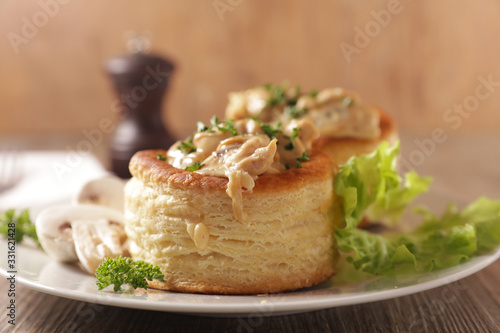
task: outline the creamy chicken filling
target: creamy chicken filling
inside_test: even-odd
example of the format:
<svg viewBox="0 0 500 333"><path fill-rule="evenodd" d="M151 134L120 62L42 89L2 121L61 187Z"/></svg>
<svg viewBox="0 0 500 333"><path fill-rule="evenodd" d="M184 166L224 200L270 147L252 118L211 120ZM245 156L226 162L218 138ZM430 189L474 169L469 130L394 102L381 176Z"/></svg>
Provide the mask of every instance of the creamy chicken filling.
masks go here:
<svg viewBox="0 0 500 333"><path fill-rule="evenodd" d="M380 137L380 116L376 109L362 101L356 93L340 88L333 88L325 89L317 93L311 93L303 94L298 87L263 85L245 91L229 93L229 102L226 109L226 117L230 119L242 119L248 117L253 117L265 122L277 122L286 123L291 119L308 119L317 126L321 135L337 138L342 137L350 137L364 139L372 139Z"/></svg>
<svg viewBox="0 0 500 333"><path fill-rule="evenodd" d="M210 176L225 177L229 179L226 192L232 199L233 212L236 218L241 221L245 221L245 215L243 209L243 193L251 193L255 185L256 178L261 175L278 173L290 168L301 167L301 163L309 160L308 152L311 148L313 140L317 137L319 133L314 124L306 119L292 120L284 128L281 124L271 125L262 123L248 118L236 121L219 121L214 117L208 127L201 123L192 138L184 141L178 141L168 150L166 159L172 166Z"/></svg>

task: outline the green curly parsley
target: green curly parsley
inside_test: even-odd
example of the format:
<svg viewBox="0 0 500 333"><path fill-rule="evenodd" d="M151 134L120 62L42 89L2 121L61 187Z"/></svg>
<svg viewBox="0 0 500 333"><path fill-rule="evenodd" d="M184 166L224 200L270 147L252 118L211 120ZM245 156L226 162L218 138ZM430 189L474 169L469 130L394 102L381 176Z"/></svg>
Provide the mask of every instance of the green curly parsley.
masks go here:
<svg viewBox="0 0 500 333"><path fill-rule="evenodd" d="M20 213L16 216L14 208L6 211L0 215L0 233L4 235L7 238L14 238L17 243L22 242L25 236L30 238L34 240L39 247L41 247L36 231L36 227L32 222L29 215L29 210L25 210ZM16 225L15 226L15 233L12 233L12 224Z"/></svg>
<svg viewBox="0 0 500 333"><path fill-rule="evenodd" d="M161 272L159 266L154 266L143 261L134 261L130 258L126 257L119 257L117 258L108 258L100 264L95 273L97 279L96 284L100 291L110 285L114 285L114 291L116 292L121 290L122 285L129 285L134 288L148 288L148 281L157 280L164 283L164 276Z"/></svg>

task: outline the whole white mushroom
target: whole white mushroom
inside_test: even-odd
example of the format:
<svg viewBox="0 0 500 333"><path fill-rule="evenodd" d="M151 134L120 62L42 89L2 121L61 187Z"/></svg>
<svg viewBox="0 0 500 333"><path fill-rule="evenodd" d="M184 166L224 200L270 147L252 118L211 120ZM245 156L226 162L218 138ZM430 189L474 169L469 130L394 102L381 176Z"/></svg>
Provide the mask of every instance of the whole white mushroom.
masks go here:
<svg viewBox="0 0 500 333"><path fill-rule="evenodd" d="M73 204L92 204L102 206L104 206L115 209L123 213L124 211L124 191L125 181L117 177L111 176L107 176L105 177L92 180L84 184L73 200Z"/></svg>

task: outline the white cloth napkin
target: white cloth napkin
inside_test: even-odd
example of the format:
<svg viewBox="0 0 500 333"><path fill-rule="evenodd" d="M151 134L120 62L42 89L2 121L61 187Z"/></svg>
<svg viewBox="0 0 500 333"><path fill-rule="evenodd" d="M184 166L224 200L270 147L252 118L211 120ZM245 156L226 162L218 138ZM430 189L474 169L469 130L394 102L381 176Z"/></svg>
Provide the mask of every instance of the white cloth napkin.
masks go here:
<svg viewBox="0 0 500 333"><path fill-rule="evenodd" d="M19 154L19 166L22 176L14 186L0 193L0 212L13 208L18 209L30 209L30 215L35 216L46 207L56 204L70 203L83 184L92 179L98 178L109 174L93 154L61 151L26 151Z"/></svg>

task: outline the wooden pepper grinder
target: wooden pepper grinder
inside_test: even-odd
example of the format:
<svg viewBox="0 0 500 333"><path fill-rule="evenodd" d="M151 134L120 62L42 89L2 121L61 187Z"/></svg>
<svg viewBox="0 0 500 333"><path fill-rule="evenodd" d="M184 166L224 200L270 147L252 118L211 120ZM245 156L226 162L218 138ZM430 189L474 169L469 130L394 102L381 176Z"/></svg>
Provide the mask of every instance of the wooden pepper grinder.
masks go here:
<svg viewBox="0 0 500 333"><path fill-rule="evenodd" d="M131 177L128 166L131 158L136 151L147 149L168 149L175 141L163 124L161 104L167 88L170 75L174 68L172 62L162 57L144 53L145 43L143 38L141 37L131 43L133 53L114 57L107 62L106 69L115 87L119 100L119 104L122 111L120 123L117 127L111 145L111 169L118 177L127 178Z"/></svg>

